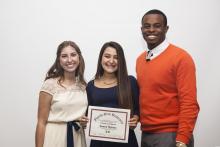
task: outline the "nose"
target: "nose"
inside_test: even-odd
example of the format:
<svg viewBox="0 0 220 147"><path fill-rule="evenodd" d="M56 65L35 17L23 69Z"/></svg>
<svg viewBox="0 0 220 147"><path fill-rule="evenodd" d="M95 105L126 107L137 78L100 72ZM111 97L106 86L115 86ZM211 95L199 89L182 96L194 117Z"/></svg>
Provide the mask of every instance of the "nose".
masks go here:
<svg viewBox="0 0 220 147"><path fill-rule="evenodd" d="M154 27L152 26L151 27L150 25L149 32L153 32L154 31Z"/></svg>
<svg viewBox="0 0 220 147"><path fill-rule="evenodd" d="M109 62L110 60L110 63L112 63L114 62L114 58L110 58Z"/></svg>
<svg viewBox="0 0 220 147"><path fill-rule="evenodd" d="M72 61L72 57L71 56L67 58L69 59L66 61L71 62Z"/></svg>

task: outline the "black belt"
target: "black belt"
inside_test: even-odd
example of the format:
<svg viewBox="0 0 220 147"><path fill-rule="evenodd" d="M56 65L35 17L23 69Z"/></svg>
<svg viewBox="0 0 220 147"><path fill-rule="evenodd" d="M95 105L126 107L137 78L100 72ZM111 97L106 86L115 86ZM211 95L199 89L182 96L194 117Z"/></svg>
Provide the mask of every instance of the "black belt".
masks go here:
<svg viewBox="0 0 220 147"><path fill-rule="evenodd" d="M71 122L67 122L67 147L74 147L74 141L73 134L73 130L72 130L74 126L74 128L77 132L80 128L80 126L74 121L69 121Z"/></svg>

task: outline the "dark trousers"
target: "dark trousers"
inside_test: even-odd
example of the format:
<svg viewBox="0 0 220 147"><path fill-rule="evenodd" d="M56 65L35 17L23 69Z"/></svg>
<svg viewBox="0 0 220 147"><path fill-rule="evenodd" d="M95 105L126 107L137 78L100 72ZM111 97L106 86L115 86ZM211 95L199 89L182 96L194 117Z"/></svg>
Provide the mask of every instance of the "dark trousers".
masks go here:
<svg viewBox="0 0 220 147"><path fill-rule="evenodd" d="M176 147L176 134L175 132L159 133L150 133L142 132L141 143L141 147ZM194 147L194 140L193 136L192 136L189 142L189 144L187 144L187 147Z"/></svg>

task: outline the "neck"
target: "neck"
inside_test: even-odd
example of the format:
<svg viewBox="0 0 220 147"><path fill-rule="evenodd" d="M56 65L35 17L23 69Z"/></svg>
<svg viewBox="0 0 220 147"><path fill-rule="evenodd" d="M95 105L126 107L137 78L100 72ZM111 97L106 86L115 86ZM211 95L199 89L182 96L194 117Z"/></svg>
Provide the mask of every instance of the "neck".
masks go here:
<svg viewBox="0 0 220 147"><path fill-rule="evenodd" d="M111 85L115 85L117 83L117 79L114 73L112 74L103 74L103 75L100 80L101 80L101 82L105 85L110 86Z"/></svg>
<svg viewBox="0 0 220 147"><path fill-rule="evenodd" d="M72 85L75 81L76 78L74 73L66 73L65 71L64 75L63 80L62 80L64 84L68 85Z"/></svg>
<svg viewBox="0 0 220 147"><path fill-rule="evenodd" d="M153 50L157 45L148 44L148 48L149 50Z"/></svg>
<svg viewBox="0 0 220 147"><path fill-rule="evenodd" d="M159 42L159 43L152 44L148 43L147 44L149 50L151 50L158 46L164 42L165 38L164 38L160 41Z"/></svg>
<svg viewBox="0 0 220 147"><path fill-rule="evenodd" d="M104 73L102 77L102 79L109 80L117 79L116 78L115 73Z"/></svg>

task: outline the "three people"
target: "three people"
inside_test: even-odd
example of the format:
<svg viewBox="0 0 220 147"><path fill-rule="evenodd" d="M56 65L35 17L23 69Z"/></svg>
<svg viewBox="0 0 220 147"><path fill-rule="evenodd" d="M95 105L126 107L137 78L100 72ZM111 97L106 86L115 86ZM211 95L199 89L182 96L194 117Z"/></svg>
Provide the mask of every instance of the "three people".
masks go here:
<svg viewBox="0 0 220 147"><path fill-rule="evenodd" d="M83 76L84 70L84 61L79 48L76 44L70 41L66 41L60 44L57 51L57 57L55 62L48 72L40 93L39 101L38 120L36 134L36 147L69 147L73 145L76 147L86 147L84 132L81 126L85 126L89 118L84 116L88 105L117 108L131 109L131 118L129 122L130 127L128 143L119 143L103 141L91 140L90 147L138 147L138 145L134 130L140 118L142 134L141 143L141 147L194 147L193 132L199 111L199 106L197 101L195 65L190 55L184 50L170 43L166 39L166 34L169 28L167 24L167 18L165 14L159 10L153 10L147 11L142 18L142 25L141 30L148 47L147 51L143 52L137 59L136 64L137 80L132 76L128 76L125 58L122 47L116 42L108 42L104 44L100 52L98 62L97 69L94 80L90 81L87 86ZM140 106L140 115L139 112L139 104Z"/></svg>
<svg viewBox="0 0 220 147"><path fill-rule="evenodd" d="M167 19L165 14L158 10L149 10L142 18L142 25L141 30L148 47L147 51L145 51L137 58L136 65L137 79L140 90L140 118L142 134L141 145L143 147L187 147L193 147L193 131L199 110L199 106L197 102L196 82L195 65L190 55L182 49L170 43L166 40L166 34L168 30Z"/></svg>
<svg viewBox="0 0 220 147"><path fill-rule="evenodd" d="M36 147L86 147L86 143L85 138L84 131L78 122L82 116L84 116L87 109L88 102L87 101L86 87L86 83L84 79L84 60L82 56L81 52L79 48L74 42L70 41L64 41L58 46L56 59L55 62L49 70L46 76L46 78L40 91L39 100L38 115L38 119L36 131Z"/></svg>
<svg viewBox="0 0 220 147"><path fill-rule="evenodd" d="M138 145L134 130L139 120L139 101L138 103L139 91L138 86L135 78L131 76L128 76L127 70L126 63L123 50L120 44L113 42L106 42L102 47L99 55L97 69L95 76L95 79L89 82L86 89L87 90L88 100L89 105L116 108L122 108L131 110L131 117L129 123L130 128L129 132L129 136L128 143L120 143L103 141L91 140L90 147L138 147Z"/></svg>

